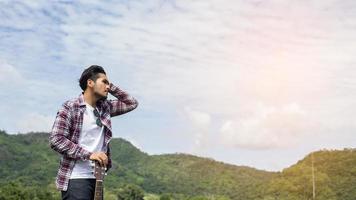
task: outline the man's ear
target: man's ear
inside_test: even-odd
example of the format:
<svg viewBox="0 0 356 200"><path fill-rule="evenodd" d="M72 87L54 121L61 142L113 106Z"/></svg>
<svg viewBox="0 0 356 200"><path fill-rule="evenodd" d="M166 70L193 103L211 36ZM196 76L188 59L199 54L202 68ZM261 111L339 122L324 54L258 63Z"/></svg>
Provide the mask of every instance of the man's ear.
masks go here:
<svg viewBox="0 0 356 200"><path fill-rule="evenodd" d="M94 82L93 80L89 79L87 81L87 86L89 87L93 87L95 83Z"/></svg>

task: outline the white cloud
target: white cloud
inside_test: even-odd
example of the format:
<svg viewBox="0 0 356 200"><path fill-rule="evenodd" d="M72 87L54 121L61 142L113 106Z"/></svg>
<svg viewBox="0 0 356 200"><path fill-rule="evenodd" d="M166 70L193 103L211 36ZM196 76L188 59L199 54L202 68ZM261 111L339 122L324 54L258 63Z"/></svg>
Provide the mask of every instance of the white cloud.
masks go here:
<svg viewBox="0 0 356 200"><path fill-rule="evenodd" d="M209 127L211 120L211 118L209 114L207 113L195 110L193 110L189 107L188 106L184 108L185 113L188 118L194 125L203 129L205 129Z"/></svg>
<svg viewBox="0 0 356 200"><path fill-rule="evenodd" d="M50 132L54 121L54 117L52 116L45 115L38 113L31 113L27 114L22 117L18 117L17 129L18 131L23 133L32 132Z"/></svg>
<svg viewBox="0 0 356 200"><path fill-rule="evenodd" d="M280 108L272 107L259 106L252 115L248 117L229 120L225 121L220 130L220 135L222 143L227 145L251 149L263 149L283 147L292 147L299 143L301 138L303 137L310 127L310 123L307 118L307 114L296 104L289 104L291 105L286 105Z"/></svg>
<svg viewBox="0 0 356 200"><path fill-rule="evenodd" d="M0 83L3 84L7 84L7 86L14 85L18 85L22 83L23 83L24 79L20 72L12 65L11 65L4 60L2 59L0 59Z"/></svg>
<svg viewBox="0 0 356 200"><path fill-rule="evenodd" d="M195 146L192 148L196 149L193 151L198 151L202 148L203 148L208 144L209 144L210 137L211 121L211 117L208 113L196 110L194 110L188 106L186 106L181 114L184 118L186 118L188 122L187 125L189 124L192 128L191 130L193 135L194 141Z"/></svg>

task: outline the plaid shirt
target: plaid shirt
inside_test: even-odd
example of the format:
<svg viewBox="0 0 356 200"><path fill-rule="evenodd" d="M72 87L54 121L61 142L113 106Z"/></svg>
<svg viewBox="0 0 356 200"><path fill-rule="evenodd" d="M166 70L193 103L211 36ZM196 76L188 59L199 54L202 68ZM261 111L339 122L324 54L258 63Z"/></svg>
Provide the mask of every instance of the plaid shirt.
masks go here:
<svg viewBox="0 0 356 200"><path fill-rule="evenodd" d="M85 161L88 160L92 153L86 150L79 145L78 142L82 128L83 120L83 115L86 109L86 107L82 93L79 97L65 102L57 113L49 139L50 147L54 150L61 154L60 164L56 180L56 186L58 190L66 191L68 186L69 179L73 168L77 160L81 160ZM138 104L137 100L124 91L110 83L110 93L118 99L114 100L102 100L97 102L96 106L100 114L100 118L104 127L104 149L107 149L107 154L109 162L107 168L111 168L111 162L109 142L112 136L111 117L112 117L126 113L136 108Z"/></svg>

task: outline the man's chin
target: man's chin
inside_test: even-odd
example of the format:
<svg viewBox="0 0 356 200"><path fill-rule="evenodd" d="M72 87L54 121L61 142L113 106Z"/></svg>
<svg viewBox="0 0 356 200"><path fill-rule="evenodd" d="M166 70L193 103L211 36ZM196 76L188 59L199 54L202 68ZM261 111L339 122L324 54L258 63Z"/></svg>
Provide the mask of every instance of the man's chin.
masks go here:
<svg viewBox="0 0 356 200"><path fill-rule="evenodd" d="M106 96L97 94L96 96L97 96L99 101L104 100L106 100L108 96L107 94Z"/></svg>
<svg viewBox="0 0 356 200"><path fill-rule="evenodd" d="M107 98L107 96L101 96L100 100L106 100Z"/></svg>

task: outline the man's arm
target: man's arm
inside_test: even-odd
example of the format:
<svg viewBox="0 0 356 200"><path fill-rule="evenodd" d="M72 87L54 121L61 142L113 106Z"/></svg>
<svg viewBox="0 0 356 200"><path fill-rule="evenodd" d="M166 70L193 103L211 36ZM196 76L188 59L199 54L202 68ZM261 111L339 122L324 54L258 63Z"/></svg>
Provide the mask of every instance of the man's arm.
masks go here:
<svg viewBox="0 0 356 200"><path fill-rule="evenodd" d="M70 126L71 118L70 106L66 102L58 112L54 123L52 129L50 137L49 136L50 147L54 150L61 154L66 155L71 158L76 159L80 159L85 160L89 159L92 153L86 150L77 144L74 143L67 138L70 136L69 130Z"/></svg>
<svg viewBox="0 0 356 200"><path fill-rule="evenodd" d="M110 113L111 117L112 117L126 113L135 109L138 105L138 103L136 99L131 96L126 92L122 90L118 87L110 83L110 93L118 99L116 100L109 100L110 108Z"/></svg>

